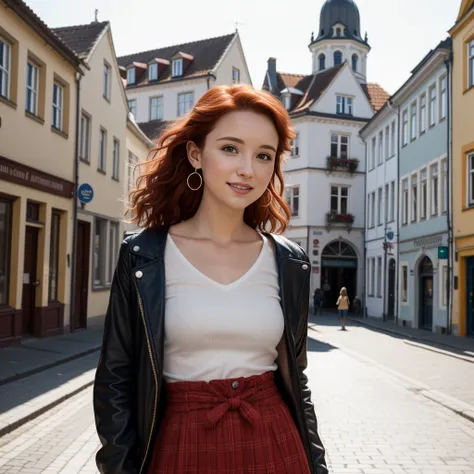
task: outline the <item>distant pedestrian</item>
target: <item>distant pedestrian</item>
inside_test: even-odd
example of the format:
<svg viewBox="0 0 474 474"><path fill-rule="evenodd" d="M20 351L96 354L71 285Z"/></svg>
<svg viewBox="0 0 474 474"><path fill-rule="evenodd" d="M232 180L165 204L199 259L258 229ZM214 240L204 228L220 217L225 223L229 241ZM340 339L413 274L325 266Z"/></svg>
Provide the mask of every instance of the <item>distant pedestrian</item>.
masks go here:
<svg viewBox="0 0 474 474"><path fill-rule="evenodd" d="M327 303L329 299L329 292L331 291L331 287L328 282L327 280L326 280L323 286L323 290L324 294L323 295L324 303L324 307L328 308L328 304Z"/></svg>
<svg viewBox="0 0 474 474"><path fill-rule="evenodd" d="M341 322L341 328L344 332L346 330L345 325L345 318L347 315L350 304L349 297L348 299L347 291L345 287L342 287L340 291L340 295L337 301L337 306Z"/></svg>
<svg viewBox="0 0 474 474"><path fill-rule="evenodd" d="M313 299L314 315L318 315L318 311L321 315L323 303L323 294L320 288L318 288L314 290Z"/></svg>
<svg viewBox="0 0 474 474"><path fill-rule="evenodd" d="M357 316L361 315L362 305L360 298L357 296L356 295L353 301L353 306L354 314Z"/></svg>

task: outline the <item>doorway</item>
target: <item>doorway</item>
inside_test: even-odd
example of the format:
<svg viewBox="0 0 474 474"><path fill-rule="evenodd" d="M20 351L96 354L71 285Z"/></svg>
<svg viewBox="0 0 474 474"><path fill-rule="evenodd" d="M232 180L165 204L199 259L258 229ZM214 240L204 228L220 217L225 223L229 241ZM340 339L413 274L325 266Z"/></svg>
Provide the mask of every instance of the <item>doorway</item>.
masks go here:
<svg viewBox="0 0 474 474"><path fill-rule="evenodd" d="M474 257L470 257L466 259L466 301L467 305L466 312L466 330L467 336L474 336Z"/></svg>
<svg viewBox="0 0 474 474"><path fill-rule="evenodd" d="M421 261L419 265L419 328L432 331L433 321L433 266L431 260L425 256Z"/></svg>
<svg viewBox="0 0 474 474"><path fill-rule="evenodd" d="M321 278L321 286L324 292L324 308L335 309L341 287L346 287L351 303L357 295L357 256L352 246L344 241L339 240L329 243L323 250L321 256L321 267L322 271ZM324 291L326 284L328 285L328 291Z"/></svg>
<svg viewBox="0 0 474 474"><path fill-rule="evenodd" d="M74 308L71 324L71 330L86 328L87 324L88 291L89 285L89 272L90 250L90 231L91 227L90 223L83 221L78 221L77 235L75 283Z"/></svg>
<svg viewBox="0 0 474 474"><path fill-rule="evenodd" d="M391 258L389 262L388 271L388 291L387 314L387 320L393 320L395 315L395 292L396 270L396 264L395 259Z"/></svg>
<svg viewBox="0 0 474 474"><path fill-rule="evenodd" d="M26 226L25 233L24 263L23 272L22 310L22 335L34 334L36 297L36 289L39 284L37 280L37 267L38 245L38 229L30 226Z"/></svg>

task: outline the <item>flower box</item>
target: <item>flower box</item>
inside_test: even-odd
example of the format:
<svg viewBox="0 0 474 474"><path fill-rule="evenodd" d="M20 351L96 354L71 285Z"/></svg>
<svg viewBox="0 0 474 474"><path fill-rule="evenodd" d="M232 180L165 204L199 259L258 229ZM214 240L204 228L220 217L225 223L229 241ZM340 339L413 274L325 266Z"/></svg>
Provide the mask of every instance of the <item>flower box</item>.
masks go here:
<svg viewBox="0 0 474 474"><path fill-rule="evenodd" d="M327 159L327 165L328 169L332 170L337 169L342 169L346 170L350 172L354 172L357 170L359 163L359 159L341 158L329 156Z"/></svg>
<svg viewBox="0 0 474 474"><path fill-rule="evenodd" d="M352 224L354 221L354 216L351 214L340 214L333 212L328 212L327 215L327 222L330 223L337 223Z"/></svg>

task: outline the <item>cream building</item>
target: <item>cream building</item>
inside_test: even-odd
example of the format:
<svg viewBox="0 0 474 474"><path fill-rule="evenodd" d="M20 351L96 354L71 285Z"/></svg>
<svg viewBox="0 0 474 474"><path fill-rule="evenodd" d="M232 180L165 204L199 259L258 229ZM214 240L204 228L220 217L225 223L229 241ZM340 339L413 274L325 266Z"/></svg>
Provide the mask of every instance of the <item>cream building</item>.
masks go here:
<svg viewBox="0 0 474 474"><path fill-rule="evenodd" d="M76 77L80 75L82 61L21 1L0 0L0 346L18 343L23 335L46 336L61 333L70 323L70 292L73 222L73 209L76 112Z"/></svg>

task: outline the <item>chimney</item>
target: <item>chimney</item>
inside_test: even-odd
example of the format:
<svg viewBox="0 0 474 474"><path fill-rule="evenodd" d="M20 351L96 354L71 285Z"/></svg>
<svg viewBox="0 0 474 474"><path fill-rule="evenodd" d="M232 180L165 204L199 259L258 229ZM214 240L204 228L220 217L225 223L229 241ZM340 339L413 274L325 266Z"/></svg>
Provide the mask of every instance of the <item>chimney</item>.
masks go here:
<svg viewBox="0 0 474 474"><path fill-rule="evenodd" d="M276 62L276 58L272 57L271 56L268 60L267 70L269 85L270 92L275 95L279 95L280 90L279 92L277 89L277 81Z"/></svg>

